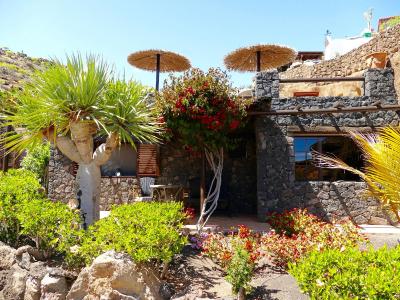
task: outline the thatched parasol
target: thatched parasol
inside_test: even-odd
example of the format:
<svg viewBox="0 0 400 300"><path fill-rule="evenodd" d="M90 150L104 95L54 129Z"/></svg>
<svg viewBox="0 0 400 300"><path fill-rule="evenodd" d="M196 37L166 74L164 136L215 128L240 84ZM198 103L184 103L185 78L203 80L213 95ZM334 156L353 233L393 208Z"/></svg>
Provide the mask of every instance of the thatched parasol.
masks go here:
<svg viewBox="0 0 400 300"><path fill-rule="evenodd" d="M266 44L264 45L257 45L248 47L240 48L227 55L224 59L224 63L228 70L235 70L244 72L247 71L260 71L279 67L287 64L295 60L297 54L296 51L288 47L270 44Z"/></svg>
<svg viewBox="0 0 400 300"><path fill-rule="evenodd" d="M156 86L157 92L159 89L159 73L164 72L185 71L191 67L190 61L185 57L176 53L162 50L153 49L149 50L140 51L130 54L127 59L130 64L138 68L151 71L156 71Z"/></svg>

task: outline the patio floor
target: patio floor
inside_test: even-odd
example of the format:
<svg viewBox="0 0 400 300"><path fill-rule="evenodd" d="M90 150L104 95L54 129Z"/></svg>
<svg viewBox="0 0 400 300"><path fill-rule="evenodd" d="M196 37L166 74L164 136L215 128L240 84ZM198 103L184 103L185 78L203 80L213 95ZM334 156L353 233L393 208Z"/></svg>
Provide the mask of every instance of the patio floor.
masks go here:
<svg viewBox="0 0 400 300"><path fill-rule="evenodd" d="M256 232L266 232L270 230L270 226L264 222L259 222L256 215L242 215L235 217L230 217L218 215L216 216L212 216L209 220L204 228L205 231L218 231L229 232L231 229L231 227L235 227L242 224L247 226L251 229ZM197 217L184 227L190 230L190 232L196 231L196 227Z"/></svg>

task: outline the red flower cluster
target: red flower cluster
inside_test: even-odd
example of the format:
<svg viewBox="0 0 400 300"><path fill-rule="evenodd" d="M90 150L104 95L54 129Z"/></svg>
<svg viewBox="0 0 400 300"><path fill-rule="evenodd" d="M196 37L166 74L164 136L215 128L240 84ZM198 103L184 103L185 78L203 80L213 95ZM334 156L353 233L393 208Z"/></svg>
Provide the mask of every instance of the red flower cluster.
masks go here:
<svg viewBox="0 0 400 300"><path fill-rule="evenodd" d="M249 253L250 259L249 264L256 264L261 256L260 246L261 246L259 234L258 235L253 232L245 225L239 225L236 231L235 228L227 237L222 234L209 234L202 242L202 254L208 256L225 268L228 266L233 255L236 247L241 247Z"/></svg>
<svg viewBox="0 0 400 300"><path fill-rule="evenodd" d="M233 130L234 130L240 125L240 121L238 120L232 120L230 124L229 125L230 129Z"/></svg>
<svg viewBox="0 0 400 300"><path fill-rule="evenodd" d="M317 224L321 223L317 216L309 213L307 209L301 209L295 208L291 210L286 210L282 213L278 213L274 212L267 214L267 221L275 231L279 234L285 234L289 236L293 234L297 234L303 231L303 229L310 227L317 223Z"/></svg>
<svg viewBox="0 0 400 300"><path fill-rule="evenodd" d="M192 69L179 77L172 76L170 84L165 85L163 91L157 95L157 105L160 112L165 118L166 122L166 127L171 129L174 134L167 137L176 136L184 145L190 145L194 148L204 148L204 144L208 144L214 147L224 147L229 146L231 142L228 134L241 126L242 120L246 114L244 102L234 96L236 92L231 86L227 74L218 69L211 69L206 73L198 69Z"/></svg>
<svg viewBox="0 0 400 300"><path fill-rule="evenodd" d="M240 120L234 117L239 116L239 107L230 97L226 98L219 96L212 97L213 90L209 90L209 85L206 80L202 85L200 90L196 90L191 86L187 87L181 92L180 92L175 104L175 108L179 113L184 114L187 118L198 121L209 129L215 131L223 130L226 126L230 130L236 130L240 125ZM197 100L201 98L201 102Z"/></svg>
<svg viewBox="0 0 400 300"><path fill-rule="evenodd" d="M245 225L238 225L238 235L240 239L245 239L249 238L251 234L251 230Z"/></svg>
<svg viewBox="0 0 400 300"><path fill-rule="evenodd" d="M184 207L184 212L185 216L187 219L191 219L195 217L195 209L190 207L186 207L185 209Z"/></svg>

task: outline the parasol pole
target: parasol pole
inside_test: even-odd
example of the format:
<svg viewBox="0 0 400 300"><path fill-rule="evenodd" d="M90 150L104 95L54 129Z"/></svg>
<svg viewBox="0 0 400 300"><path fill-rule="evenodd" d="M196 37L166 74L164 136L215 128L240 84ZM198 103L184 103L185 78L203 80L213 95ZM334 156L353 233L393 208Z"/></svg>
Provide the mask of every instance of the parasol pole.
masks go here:
<svg viewBox="0 0 400 300"><path fill-rule="evenodd" d="M156 90L159 91L159 83L160 67L160 53L157 53L156 56Z"/></svg>
<svg viewBox="0 0 400 300"><path fill-rule="evenodd" d="M261 51L257 50L259 51L256 51L256 64L257 72L260 72L261 70Z"/></svg>

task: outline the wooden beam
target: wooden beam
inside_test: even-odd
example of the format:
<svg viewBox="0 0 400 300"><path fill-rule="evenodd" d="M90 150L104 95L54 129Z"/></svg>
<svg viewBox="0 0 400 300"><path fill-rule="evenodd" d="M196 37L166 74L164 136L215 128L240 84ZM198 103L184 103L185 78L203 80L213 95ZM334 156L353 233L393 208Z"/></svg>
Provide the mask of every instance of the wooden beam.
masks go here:
<svg viewBox="0 0 400 300"><path fill-rule="evenodd" d="M375 106L370 106L348 107L344 107L339 109L335 108L317 109L307 109L299 110L295 109L287 110L280 110L262 111L258 111L248 112L248 115L252 115L256 116L263 115L269 116L268 115L274 116L275 115L295 115L318 114L322 114L343 113L366 112L390 111L400 111L400 105L387 105L379 107Z"/></svg>
<svg viewBox="0 0 400 300"><path fill-rule="evenodd" d="M291 136L312 136L324 134L325 135L348 135L348 132L355 131L364 133L368 133L375 132L379 130L384 127L374 127L374 128L366 126L364 127L351 127L343 126L345 127L323 126L305 126L307 125L300 126L292 125L287 127L288 135Z"/></svg>
<svg viewBox="0 0 400 300"><path fill-rule="evenodd" d="M282 83L292 83L311 82L331 82L350 81L365 81L365 78L363 77L338 77L324 78L320 77L318 78L298 78L284 79L280 79L279 82Z"/></svg>

